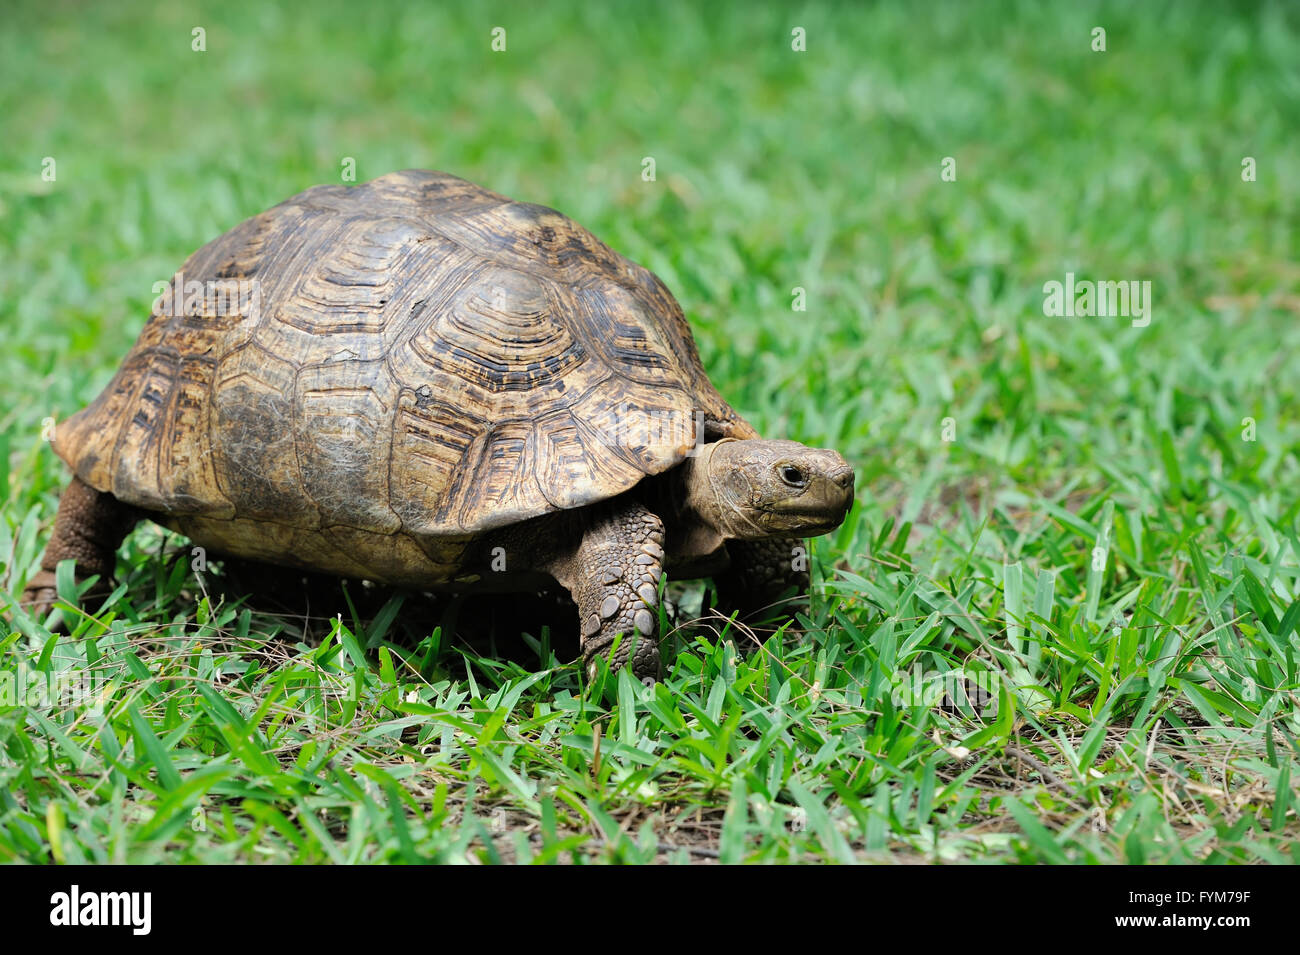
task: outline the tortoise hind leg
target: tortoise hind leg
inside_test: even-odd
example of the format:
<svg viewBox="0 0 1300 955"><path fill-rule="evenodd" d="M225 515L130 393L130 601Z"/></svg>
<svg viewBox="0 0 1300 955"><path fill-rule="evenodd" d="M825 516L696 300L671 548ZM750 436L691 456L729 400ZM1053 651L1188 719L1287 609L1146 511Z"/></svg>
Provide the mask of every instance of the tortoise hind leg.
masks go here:
<svg viewBox="0 0 1300 955"><path fill-rule="evenodd" d="M95 590L106 595L114 567L116 551L129 531L140 518L135 509L118 501L112 494L98 491L75 477L62 494L54 529L41 563L42 569L28 583L20 599L22 608L42 620L49 613L57 596L55 572L59 561L73 559L76 563L77 580L98 574L104 586Z"/></svg>

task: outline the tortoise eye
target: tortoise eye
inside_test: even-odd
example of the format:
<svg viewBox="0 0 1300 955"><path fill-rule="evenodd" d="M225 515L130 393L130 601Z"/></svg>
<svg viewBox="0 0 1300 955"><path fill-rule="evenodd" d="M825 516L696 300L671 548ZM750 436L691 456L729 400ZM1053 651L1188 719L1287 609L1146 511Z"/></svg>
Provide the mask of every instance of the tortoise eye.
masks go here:
<svg viewBox="0 0 1300 955"><path fill-rule="evenodd" d="M806 475L798 468L791 465L783 465L780 470L781 479L787 484L796 487L802 487L806 482Z"/></svg>

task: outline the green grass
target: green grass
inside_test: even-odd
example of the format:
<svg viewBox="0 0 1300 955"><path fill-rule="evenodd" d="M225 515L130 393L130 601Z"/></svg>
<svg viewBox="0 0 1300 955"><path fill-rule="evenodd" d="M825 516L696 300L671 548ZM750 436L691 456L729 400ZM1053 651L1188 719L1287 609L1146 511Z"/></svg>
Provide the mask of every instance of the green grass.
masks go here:
<svg viewBox="0 0 1300 955"><path fill-rule="evenodd" d="M23 614L0 624L0 861L681 861L1296 862L1300 585L1300 265L1300 16L1285 6L944 4L922 17L909 5L619 5L609 10L465 5L462 12L379 2L300 15L256 5L124 4L16 3L0 28L0 461L0 601L36 570L67 472L42 439L43 420L70 415L103 388L146 317L153 291L197 245L355 160L358 182L403 167L441 168L519 198L557 207L660 275L684 304L715 384L763 433L840 449L858 468L859 502L844 528L814 544L819 592L798 640L773 640L752 656L683 609L667 680L652 688L603 673L592 686L541 627L525 628L541 656L512 661L469 649L448 630L411 631L411 598L378 612L305 620L218 595L215 578L191 574L184 540L141 525L122 550L114 595L57 636ZM1152 282L1153 321L1044 316L1043 283L1078 278ZM985 688L997 705L941 700L928 687ZM53 698L15 692L35 680L63 680ZM807 29L807 53L790 51L792 27ZM507 52L489 49L495 25L507 27ZM1092 27L1107 28L1107 52L1091 51ZM102 691L91 700L68 690L80 678ZM192 27L205 27L207 52L191 51ZM940 179L943 157L957 159L957 181ZM791 312L793 288L806 289L807 312ZM43 157L56 159L57 180L40 178ZM692 608L699 588L673 592Z"/></svg>

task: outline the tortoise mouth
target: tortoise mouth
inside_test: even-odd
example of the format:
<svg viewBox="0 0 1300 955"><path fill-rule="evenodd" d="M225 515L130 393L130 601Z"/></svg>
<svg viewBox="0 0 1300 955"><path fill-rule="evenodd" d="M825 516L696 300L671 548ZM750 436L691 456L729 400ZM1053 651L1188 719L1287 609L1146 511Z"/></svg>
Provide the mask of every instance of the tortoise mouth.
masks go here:
<svg viewBox="0 0 1300 955"><path fill-rule="evenodd" d="M800 508L790 507L780 508L772 506L760 508L763 514L762 523L774 532L786 532L808 537L817 536L831 532L842 525L847 516L852 504L851 498L843 507L833 510L825 508Z"/></svg>
<svg viewBox="0 0 1300 955"><path fill-rule="evenodd" d="M812 525L804 524L798 528L798 533L802 536L811 537L820 536L831 532L837 529L843 524L844 518L840 518L829 520L823 523Z"/></svg>
<svg viewBox="0 0 1300 955"><path fill-rule="evenodd" d="M829 502L824 498L810 500L806 497L779 503L761 503L756 505L766 523L780 523L782 519L807 526L837 526L844 521L852 507L855 496L850 483L845 494L842 485L836 489L835 500Z"/></svg>

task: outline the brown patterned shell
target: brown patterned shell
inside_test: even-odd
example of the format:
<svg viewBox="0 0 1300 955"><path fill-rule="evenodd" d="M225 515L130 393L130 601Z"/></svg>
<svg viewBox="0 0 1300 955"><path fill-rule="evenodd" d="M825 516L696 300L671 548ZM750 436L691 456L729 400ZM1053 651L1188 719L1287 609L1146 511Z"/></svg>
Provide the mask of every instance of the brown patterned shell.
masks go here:
<svg viewBox="0 0 1300 955"><path fill-rule="evenodd" d="M611 497L683 461L700 411L737 437L755 436L708 382L681 309L660 281L554 210L514 201L447 174L407 170L356 187L316 186L247 221L198 250L181 268L110 385L89 407L57 426L55 448L84 482L141 508L210 529L228 520L231 531L214 539L244 539L262 525L284 525L286 543L328 528L421 538L459 537Z"/></svg>

